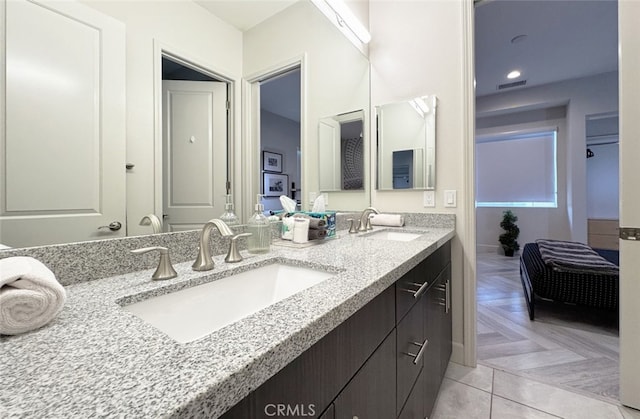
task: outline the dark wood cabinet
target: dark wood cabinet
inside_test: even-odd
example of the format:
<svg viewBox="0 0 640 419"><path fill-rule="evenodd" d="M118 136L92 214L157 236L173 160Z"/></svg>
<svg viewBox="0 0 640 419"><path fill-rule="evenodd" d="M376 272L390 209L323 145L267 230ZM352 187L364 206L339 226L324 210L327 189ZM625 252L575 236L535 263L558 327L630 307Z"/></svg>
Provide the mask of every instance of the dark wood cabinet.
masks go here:
<svg viewBox="0 0 640 419"><path fill-rule="evenodd" d="M450 244L446 243L408 272L394 284L319 341L222 416L225 419L243 419L293 416L289 414L274 415L278 406L285 406L289 413L297 411L297 417L319 417L323 419L381 418L386 419L397 417L402 419L423 418L430 415L451 353L451 281Z"/></svg>
<svg viewBox="0 0 640 419"><path fill-rule="evenodd" d="M313 406L317 414L323 411L371 355L377 347L393 329L394 297L394 289L390 287L292 362L255 391L252 396L256 411L261 412L270 405L276 403L291 406Z"/></svg>
<svg viewBox="0 0 640 419"><path fill-rule="evenodd" d="M335 406L333 403L329 405L329 406L322 414L319 418L320 419L335 419Z"/></svg>
<svg viewBox="0 0 640 419"><path fill-rule="evenodd" d="M335 401L335 419L369 418L374 419L386 419L395 417L396 370L394 365L396 354L396 338L394 330L385 340L337 397Z"/></svg>
<svg viewBox="0 0 640 419"><path fill-rule="evenodd" d="M424 386L426 382L423 378L426 367L422 369L422 370L413 388L407 401L397 419L421 419L426 417L424 412L425 406L424 396L425 392Z"/></svg>
<svg viewBox="0 0 640 419"><path fill-rule="evenodd" d="M436 400L442 380L450 358L452 345L451 343L452 335L450 288L451 265L447 264L441 272L425 297L426 311L425 332L430 343L424 361L424 373L421 378L423 385L424 417L430 416Z"/></svg>

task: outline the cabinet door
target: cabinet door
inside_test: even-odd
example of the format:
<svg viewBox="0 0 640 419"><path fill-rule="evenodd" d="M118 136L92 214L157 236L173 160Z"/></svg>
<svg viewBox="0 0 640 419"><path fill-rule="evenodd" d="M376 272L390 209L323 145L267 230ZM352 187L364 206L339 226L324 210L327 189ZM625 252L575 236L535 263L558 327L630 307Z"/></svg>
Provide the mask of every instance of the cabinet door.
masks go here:
<svg viewBox="0 0 640 419"><path fill-rule="evenodd" d="M423 297L418 302L409 312L397 327L397 356L396 360L397 374L397 414L399 414L414 384L423 365L423 361L425 353L432 345L429 341L425 339L424 329L425 313L425 298Z"/></svg>
<svg viewBox="0 0 640 419"><path fill-rule="evenodd" d="M394 316L394 288L390 287L306 351L253 392L253 408L257 413L264 412L272 403L277 403L309 410L311 406L318 414L326 408L393 328Z"/></svg>
<svg viewBox="0 0 640 419"><path fill-rule="evenodd" d="M441 293L439 290L439 283L437 283L429 291L425 297L426 303L425 333L430 343L424 356L424 370L422 375L425 407L425 416L429 416L435 403L438 393L442 377L441 372L441 362L442 330L441 323L442 319L441 312L443 308L440 304Z"/></svg>
<svg viewBox="0 0 640 419"><path fill-rule="evenodd" d="M451 286L451 266L449 263L444 271L442 282L445 288L445 307L440 306L441 320L441 338L440 351L441 373L443 377L448 365L452 350L452 333Z"/></svg>
<svg viewBox="0 0 640 419"><path fill-rule="evenodd" d="M395 389L396 385L395 356L395 344L396 338L394 330L385 340L335 400L335 419L387 419L396 417Z"/></svg>
<svg viewBox="0 0 640 419"><path fill-rule="evenodd" d="M335 419L335 405L332 403L327 409L319 418L320 419Z"/></svg>

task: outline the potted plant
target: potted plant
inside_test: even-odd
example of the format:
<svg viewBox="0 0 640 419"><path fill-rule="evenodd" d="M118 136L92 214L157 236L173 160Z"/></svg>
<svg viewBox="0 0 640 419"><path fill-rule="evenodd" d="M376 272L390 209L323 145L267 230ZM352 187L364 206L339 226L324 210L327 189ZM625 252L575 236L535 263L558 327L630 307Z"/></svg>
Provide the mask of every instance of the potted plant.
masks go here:
<svg viewBox="0 0 640 419"><path fill-rule="evenodd" d="M515 251L519 250L519 245L517 241L520 232L519 227L514 223L519 219L511 210L503 211L503 219L500 224L500 227L506 231L498 237L505 254L505 256L512 257Z"/></svg>

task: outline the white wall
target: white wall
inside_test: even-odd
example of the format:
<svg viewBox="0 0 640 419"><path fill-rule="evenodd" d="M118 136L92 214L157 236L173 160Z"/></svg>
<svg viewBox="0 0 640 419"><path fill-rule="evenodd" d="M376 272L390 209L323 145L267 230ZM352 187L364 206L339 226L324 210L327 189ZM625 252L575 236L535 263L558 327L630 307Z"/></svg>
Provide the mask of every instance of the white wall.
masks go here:
<svg viewBox="0 0 640 419"><path fill-rule="evenodd" d="M612 144L592 145L588 147L594 152L594 156L587 160L587 217L597 219L618 219L619 215L619 178L618 174L619 170L619 147L617 143Z"/></svg>
<svg viewBox="0 0 640 419"><path fill-rule="evenodd" d="M410 99L418 96L434 94L438 97L436 154L437 167L436 180L436 208L423 208L423 191L372 191L372 205L382 211L443 212L456 214L456 237L453 241L452 251L453 297L453 333L454 347L453 360L463 362L464 328L463 290L465 281L473 281L473 278L464 278L465 262L474 265L474 245L462 248L466 240L465 191L466 162L465 157L465 121L466 105L464 88L466 84L464 38L463 2L446 0L422 1L375 1L371 0L369 14L372 41L370 47L371 77L371 101L373 106ZM443 190L457 190L458 208L443 208ZM375 166L371 174L375 177ZM467 310L476 310L470 306Z"/></svg>
<svg viewBox="0 0 640 419"><path fill-rule="evenodd" d="M358 110L364 110L365 116L369 116L369 66L366 59L327 19L311 2L301 1L244 33L244 74L246 78L257 76L268 70L272 70L293 59L305 56L305 64L301 76L304 85L302 93L306 100L306 108L302 114L302 131L301 148L303 164L302 173L303 206L308 204L310 194L319 192L318 163L320 159L320 149L318 145L318 123L321 118ZM366 191L343 191L329 194L329 209L360 210L369 204L369 195ZM367 139L369 135L367 124L364 135ZM369 171L368 160L364 170ZM248 176L259 176L249 172Z"/></svg>
<svg viewBox="0 0 640 419"><path fill-rule="evenodd" d="M175 52L204 65L209 69L234 80L240 80L242 72L242 33L191 1L106 1L82 0L86 5L126 23L127 139L127 162L135 164L135 168L127 173L127 206L128 234L148 234L148 227L138 227L138 221L146 214L155 212L160 217L163 208L155 208L154 147L155 124L154 119L154 41L158 41ZM240 115L240 84L236 82L234 110L236 115ZM239 118L235 119L231 142L239 141Z"/></svg>
<svg viewBox="0 0 640 419"><path fill-rule="evenodd" d="M300 123L283 117L264 110L262 110L260 122L261 124L261 152L265 150L282 154L283 158L282 173L288 175L288 187L291 188L291 182L295 182L296 186L300 185L300 180L297 173L297 149L300 145ZM278 197L271 198L265 197L263 201L266 210L281 210L282 208ZM291 197L290 191L288 196Z"/></svg>
<svg viewBox="0 0 640 419"><path fill-rule="evenodd" d="M589 77L481 97L476 99L476 116L483 117L518 112L525 110L547 108L567 103L566 125L566 165L564 170L567 181L566 188L566 211L570 234L566 239L587 242L587 180L585 151L586 147L586 116L596 114L618 111L618 80L617 71ZM556 223L550 219L548 223Z"/></svg>

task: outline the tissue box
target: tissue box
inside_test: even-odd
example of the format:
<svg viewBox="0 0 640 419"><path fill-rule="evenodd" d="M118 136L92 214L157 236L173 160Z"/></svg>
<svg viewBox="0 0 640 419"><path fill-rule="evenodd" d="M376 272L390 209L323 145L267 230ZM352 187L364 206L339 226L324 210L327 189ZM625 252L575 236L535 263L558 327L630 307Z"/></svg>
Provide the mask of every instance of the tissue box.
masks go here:
<svg viewBox="0 0 640 419"><path fill-rule="evenodd" d="M324 219L326 223L327 234L326 238L336 237L336 212L315 212L299 211L286 213L286 216L291 216L297 214L304 214L308 216L313 218Z"/></svg>

